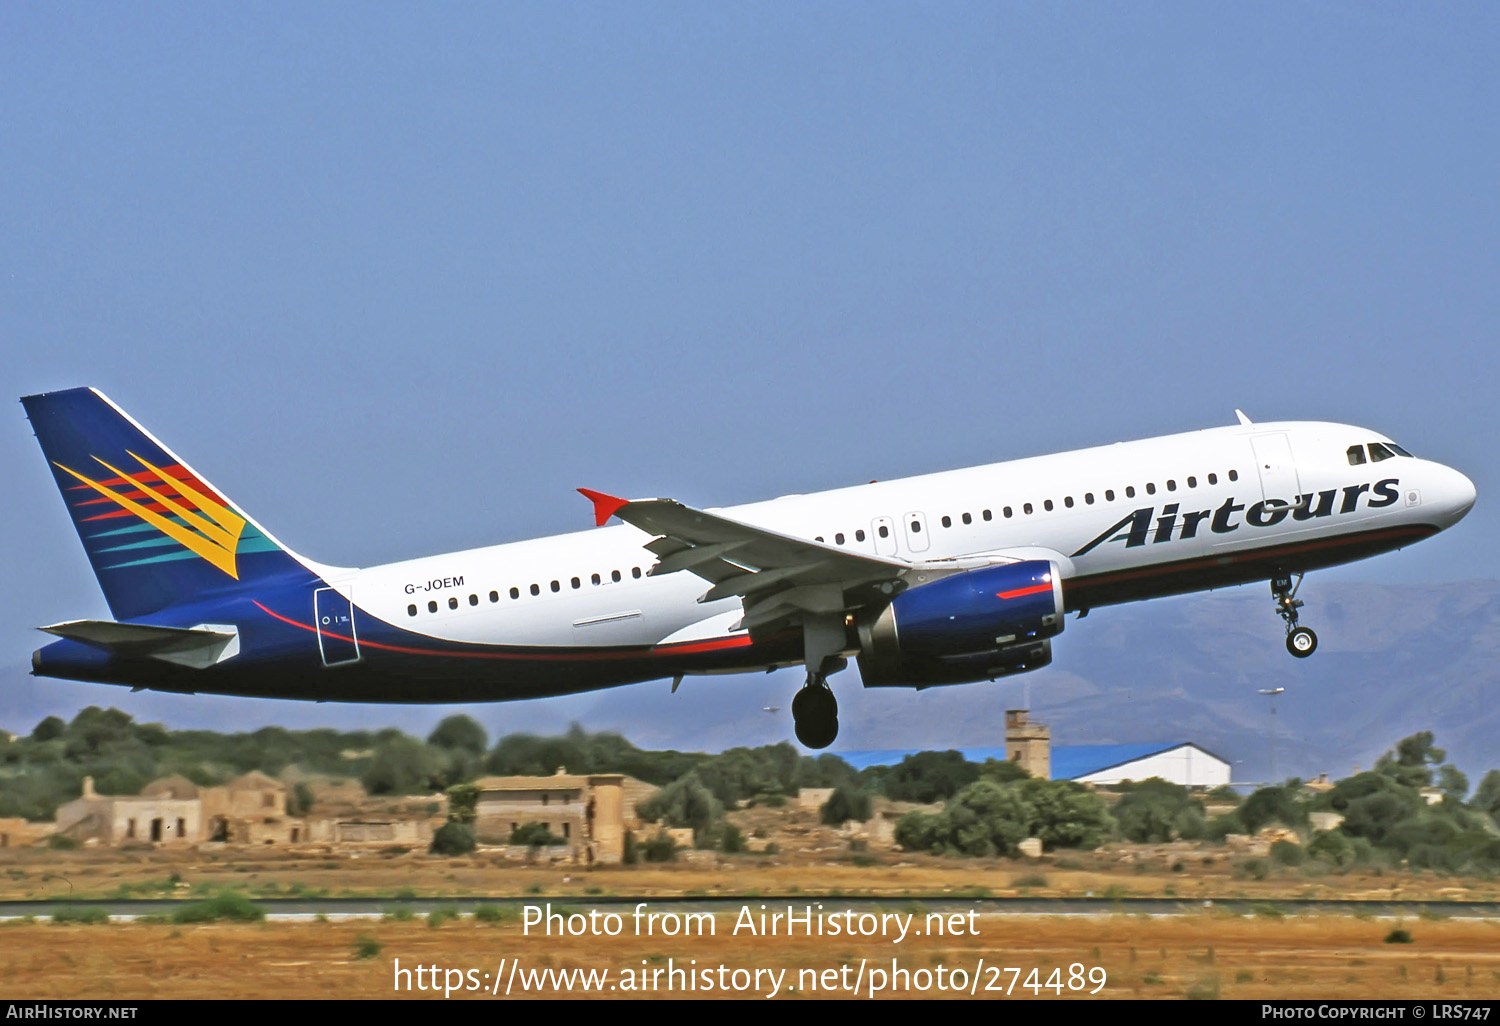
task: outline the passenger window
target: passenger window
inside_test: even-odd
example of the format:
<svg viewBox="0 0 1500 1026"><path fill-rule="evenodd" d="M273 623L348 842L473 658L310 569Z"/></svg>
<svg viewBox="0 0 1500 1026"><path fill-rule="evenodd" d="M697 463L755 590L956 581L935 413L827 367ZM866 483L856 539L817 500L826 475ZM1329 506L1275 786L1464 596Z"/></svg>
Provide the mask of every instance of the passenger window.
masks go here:
<svg viewBox="0 0 1500 1026"><path fill-rule="evenodd" d="M438 610L438 603L434 600L428 602L428 608L430 613L436 613Z"/></svg>
<svg viewBox="0 0 1500 1026"><path fill-rule="evenodd" d="M596 573L591 575L591 583L596 586L600 585L602 581L600 574Z"/></svg>
<svg viewBox="0 0 1500 1026"><path fill-rule="evenodd" d="M632 567L632 577L636 579L641 579L641 571L639 567Z"/></svg>
<svg viewBox="0 0 1500 1026"><path fill-rule="evenodd" d="M1086 504L1094 504L1095 501L1093 493L1085 493L1085 500Z"/></svg>
<svg viewBox="0 0 1500 1026"><path fill-rule="evenodd" d="M942 517L942 526L945 528L951 528L952 524L951 516L946 515Z"/></svg>
<svg viewBox="0 0 1500 1026"><path fill-rule="evenodd" d="M1214 472L1207 475L1207 481L1210 486L1217 485L1217 476Z"/></svg>
<svg viewBox="0 0 1500 1026"><path fill-rule="evenodd" d="M968 525L972 523L972 518L971 514L967 513L962 514L961 520L963 524Z"/></svg>
<svg viewBox="0 0 1500 1026"><path fill-rule="evenodd" d="M611 573L611 578L612 582L617 582L621 581L622 576L620 570L613 570Z"/></svg>
<svg viewBox="0 0 1500 1026"><path fill-rule="evenodd" d="M575 576L570 579L571 587L576 590L580 588L581 584L580 578Z"/></svg>
<svg viewBox="0 0 1500 1026"><path fill-rule="evenodd" d="M863 529L857 529L855 535L856 541L861 542L865 541L866 536Z"/></svg>
<svg viewBox="0 0 1500 1026"><path fill-rule="evenodd" d="M450 610L456 610L458 607L458 600L456 596L449 598L448 603Z"/></svg>
<svg viewBox="0 0 1500 1026"><path fill-rule="evenodd" d="M917 520L912 520L910 523L909 528L912 533L921 533L922 527L921 521Z"/></svg>
<svg viewBox="0 0 1500 1026"><path fill-rule="evenodd" d="M499 601L499 595L498 591L491 591L489 594L489 599L491 603L495 603Z"/></svg>
<svg viewBox="0 0 1500 1026"><path fill-rule="evenodd" d="M982 519L987 522L992 519L992 512L988 509L984 509L982 512Z"/></svg>
<svg viewBox="0 0 1500 1026"><path fill-rule="evenodd" d="M556 593L560 592L560 583L557 579L550 582L550 587L552 592Z"/></svg>
<svg viewBox="0 0 1500 1026"><path fill-rule="evenodd" d="M1239 476L1237 470L1232 470L1228 472L1228 477L1229 481L1233 482L1237 481Z"/></svg>
<svg viewBox="0 0 1500 1026"><path fill-rule="evenodd" d="M479 598L477 594L471 594L469 597L469 604L472 606L477 606L479 602Z"/></svg>
<svg viewBox="0 0 1500 1026"><path fill-rule="evenodd" d="M530 592L532 596L538 596L540 593L540 589L538 584L533 583L530 587Z"/></svg>
<svg viewBox="0 0 1500 1026"><path fill-rule="evenodd" d="M410 604L408 607L409 616L416 616L418 612L417 606L414 604Z"/></svg>
<svg viewBox="0 0 1500 1026"><path fill-rule="evenodd" d="M1148 482L1146 489L1148 495L1154 495L1156 491L1156 486L1152 483Z"/></svg>
<svg viewBox="0 0 1500 1026"><path fill-rule="evenodd" d="M823 536L815 536L815 540L820 543L824 543L825 540Z"/></svg>
<svg viewBox="0 0 1500 1026"><path fill-rule="evenodd" d="M1011 507L1007 506L1003 508L1003 513L1004 517L1009 518L1013 517L1013 512Z"/></svg>
<svg viewBox="0 0 1500 1026"><path fill-rule="evenodd" d="M1105 493L1105 500L1111 502L1115 501L1115 492L1111 489L1107 489Z"/></svg>
<svg viewBox="0 0 1500 1026"><path fill-rule="evenodd" d="M1167 487L1168 491L1175 491L1177 486L1175 480L1169 478L1167 482Z"/></svg>
<svg viewBox="0 0 1500 1026"><path fill-rule="evenodd" d="M518 587L512 587L509 591L510 597L514 600L519 598L520 592Z"/></svg>
<svg viewBox="0 0 1500 1026"><path fill-rule="evenodd" d="M878 534L881 538L885 538L889 537L889 528L885 525L880 525Z"/></svg>
<svg viewBox="0 0 1500 1026"><path fill-rule="evenodd" d="M1126 490L1126 498L1134 498L1136 493L1134 486L1127 486Z"/></svg>
<svg viewBox="0 0 1500 1026"><path fill-rule="evenodd" d="M1074 507L1074 499L1070 496L1065 496L1064 503L1065 507L1070 508Z"/></svg>
<svg viewBox="0 0 1500 1026"><path fill-rule="evenodd" d="M1024 503L1023 506L1023 510L1025 514L1029 515L1033 513L1033 507L1031 503Z"/></svg>
<svg viewBox="0 0 1500 1026"><path fill-rule="evenodd" d="M845 535L842 533L836 533L835 538L835 543L841 546L845 544Z"/></svg>
<svg viewBox="0 0 1500 1026"><path fill-rule="evenodd" d="M1044 510L1049 512L1053 510L1054 505L1052 500L1048 499L1049 500L1044 500Z"/></svg>
<svg viewBox="0 0 1500 1026"><path fill-rule="evenodd" d="M1195 476L1189 476L1187 479L1187 484L1190 489L1197 487L1197 482Z"/></svg>
<svg viewBox="0 0 1500 1026"><path fill-rule="evenodd" d="M1348 448L1347 453L1348 463L1352 466L1364 464L1366 461L1362 445L1356 445Z"/></svg>
<svg viewBox="0 0 1500 1026"><path fill-rule="evenodd" d="M1377 442L1369 444L1369 450L1371 462L1380 462L1394 457L1394 453L1381 443Z"/></svg>

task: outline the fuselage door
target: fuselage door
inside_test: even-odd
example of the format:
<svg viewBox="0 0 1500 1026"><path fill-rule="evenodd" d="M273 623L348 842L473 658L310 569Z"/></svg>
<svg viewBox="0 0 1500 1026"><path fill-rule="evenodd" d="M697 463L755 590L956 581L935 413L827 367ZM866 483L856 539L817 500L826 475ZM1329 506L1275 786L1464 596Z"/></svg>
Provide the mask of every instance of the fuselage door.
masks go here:
<svg viewBox="0 0 1500 1026"><path fill-rule="evenodd" d="M872 520L871 533L876 553L883 555L895 555L897 551L897 544L894 521L888 517L879 517Z"/></svg>
<svg viewBox="0 0 1500 1026"><path fill-rule="evenodd" d="M1252 436L1251 441L1262 488L1263 499L1279 499L1288 504L1296 503L1300 490L1297 472L1288 438L1285 433L1270 433Z"/></svg>
<svg viewBox="0 0 1500 1026"><path fill-rule="evenodd" d="M907 544L910 551L915 552L926 551L930 545L927 528L927 522L924 514L920 512L908 512L903 519Z"/></svg>
<svg viewBox="0 0 1500 1026"><path fill-rule="evenodd" d="M331 588L320 588L315 593L315 616L321 657L325 666L334 666L359 661L360 655L351 601Z"/></svg>

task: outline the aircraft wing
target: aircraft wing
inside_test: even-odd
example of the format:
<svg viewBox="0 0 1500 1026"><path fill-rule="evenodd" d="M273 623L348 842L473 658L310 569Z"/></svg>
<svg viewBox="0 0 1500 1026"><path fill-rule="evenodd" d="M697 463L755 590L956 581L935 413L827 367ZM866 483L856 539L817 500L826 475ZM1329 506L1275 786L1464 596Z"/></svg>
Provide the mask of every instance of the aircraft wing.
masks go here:
<svg viewBox="0 0 1500 1026"><path fill-rule="evenodd" d="M660 558L650 572L652 576L687 570L712 585L698 601L706 603L732 597L743 598L746 612L743 627L758 626L802 612L831 613L859 608L882 593L881 585L894 586L913 565L903 560L854 552L754 526L665 499L626 500L585 489L578 490L595 503L596 521L602 525L611 515L657 537L645 547Z"/></svg>

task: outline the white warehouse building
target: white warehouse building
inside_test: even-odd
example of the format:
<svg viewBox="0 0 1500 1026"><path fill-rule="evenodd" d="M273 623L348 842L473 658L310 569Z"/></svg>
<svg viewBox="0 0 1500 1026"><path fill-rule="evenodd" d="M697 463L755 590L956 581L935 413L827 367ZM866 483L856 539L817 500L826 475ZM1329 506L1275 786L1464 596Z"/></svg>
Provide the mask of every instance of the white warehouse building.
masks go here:
<svg viewBox="0 0 1500 1026"><path fill-rule="evenodd" d="M1212 788L1230 783L1231 766L1228 761L1189 742L1053 747L1051 751L1051 779L1066 779L1088 784L1115 785L1125 780L1139 781L1155 777L1183 786Z"/></svg>

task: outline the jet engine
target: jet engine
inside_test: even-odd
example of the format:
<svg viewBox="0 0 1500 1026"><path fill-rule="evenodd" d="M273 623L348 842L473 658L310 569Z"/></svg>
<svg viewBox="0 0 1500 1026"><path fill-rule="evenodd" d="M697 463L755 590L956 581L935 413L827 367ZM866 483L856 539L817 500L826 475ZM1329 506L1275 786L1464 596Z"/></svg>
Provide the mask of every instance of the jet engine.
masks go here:
<svg viewBox="0 0 1500 1026"><path fill-rule="evenodd" d="M916 688L976 682L1039 668L1051 662L1050 638L1061 632L1064 626L1061 575L1054 561L1030 560L959 573L900 593L874 617L858 622L860 671L865 687L907 686Z"/></svg>

